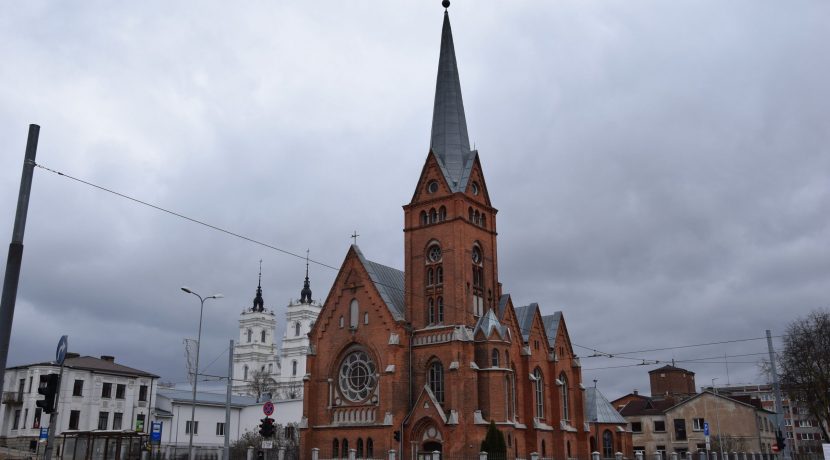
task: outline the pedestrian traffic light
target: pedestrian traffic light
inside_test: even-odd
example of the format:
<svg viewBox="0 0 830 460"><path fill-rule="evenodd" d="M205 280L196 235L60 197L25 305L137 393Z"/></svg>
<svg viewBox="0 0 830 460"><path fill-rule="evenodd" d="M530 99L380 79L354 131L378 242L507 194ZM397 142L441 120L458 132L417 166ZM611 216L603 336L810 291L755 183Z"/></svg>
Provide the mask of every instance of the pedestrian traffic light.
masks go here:
<svg viewBox="0 0 830 460"><path fill-rule="evenodd" d="M36 406L42 409L43 412L47 414L52 414L55 410L55 401L59 384L59 378L58 374L49 374L47 375L41 375L38 389L38 393L45 396L44 399L36 401Z"/></svg>
<svg viewBox="0 0 830 460"><path fill-rule="evenodd" d="M777 430L776 433L776 438L778 450L779 452L783 452L786 446L786 442L785 438L782 434L781 430Z"/></svg>

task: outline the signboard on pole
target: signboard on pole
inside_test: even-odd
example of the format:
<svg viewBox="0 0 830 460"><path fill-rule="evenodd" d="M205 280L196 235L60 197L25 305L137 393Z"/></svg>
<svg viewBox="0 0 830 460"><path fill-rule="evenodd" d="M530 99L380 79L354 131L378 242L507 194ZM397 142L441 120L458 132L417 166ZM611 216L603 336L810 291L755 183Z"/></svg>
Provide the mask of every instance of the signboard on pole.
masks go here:
<svg viewBox="0 0 830 460"><path fill-rule="evenodd" d="M267 401L263 406L263 413L267 416L271 416L274 412L274 405L271 401Z"/></svg>
<svg viewBox="0 0 830 460"><path fill-rule="evenodd" d="M63 365L66 355L68 348L68 335L63 335L60 339L56 351L56 363L59 365Z"/></svg>
<svg viewBox="0 0 830 460"><path fill-rule="evenodd" d="M704 422L704 435L708 438L710 434L708 422Z"/></svg>
<svg viewBox="0 0 830 460"><path fill-rule="evenodd" d="M151 433L150 440L151 444L160 444L161 440L162 430L162 422L157 422L153 421L155 422L151 422Z"/></svg>
<svg viewBox="0 0 830 460"><path fill-rule="evenodd" d="M261 447L264 449L272 449L273 447L273 441L271 440L263 440L262 443Z"/></svg>
<svg viewBox="0 0 830 460"><path fill-rule="evenodd" d="M48 437L48 427L41 427L40 430L39 440L41 441L45 441Z"/></svg>

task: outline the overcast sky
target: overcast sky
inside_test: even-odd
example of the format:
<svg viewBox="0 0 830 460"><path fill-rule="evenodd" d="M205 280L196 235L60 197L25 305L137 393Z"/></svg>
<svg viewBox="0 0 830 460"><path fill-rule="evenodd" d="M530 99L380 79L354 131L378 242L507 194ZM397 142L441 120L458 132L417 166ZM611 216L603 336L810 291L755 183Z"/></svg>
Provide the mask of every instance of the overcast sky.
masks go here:
<svg viewBox="0 0 830 460"><path fill-rule="evenodd" d="M454 0L450 11L470 136L480 153L489 192L498 213L500 279L517 306L539 301L545 315L562 309L573 343L611 353L762 337L767 328L780 335L788 322L830 303L830 22L829 2L719 1L530 1ZM292 252L339 267L357 229L359 245L368 259L403 268L402 206L409 201L428 150L442 14L439 0L414 2L382 1L249 2L241 6L223 2L15 2L4 5L0 30L0 244L10 241L28 123L41 125L37 163ZM168 382L186 382L183 338L197 335L199 299L179 291L184 284L205 295L221 292L226 298L205 304L202 362L208 373L225 373L227 340L236 338L239 313L251 304L262 258L265 305L278 311L280 337L287 300L299 297L305 266L304 261L154 210L36 168L31 199L9 366L52 359L59 335L70 335L70 350L89 355L115 354L117 362L161 375ZM670 361L697 373L697 384L766 382L755 364L766 350L765 340L631 354L625 357ZM638 363L629 359L588 358L590 350L578 347L586 386L594 380L610 399L648 386L647 371L660 365L597 369ZM315 299L326 297L336 271L313 264L310 275Z"/></svg>

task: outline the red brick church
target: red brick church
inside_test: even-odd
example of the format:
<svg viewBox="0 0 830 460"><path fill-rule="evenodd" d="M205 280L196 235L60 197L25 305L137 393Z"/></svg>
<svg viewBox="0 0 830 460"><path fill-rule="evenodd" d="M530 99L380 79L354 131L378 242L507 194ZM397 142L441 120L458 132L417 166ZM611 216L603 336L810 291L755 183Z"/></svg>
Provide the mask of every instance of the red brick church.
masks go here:
<svg viewBox="0 0 830 460"><path fill-rule="evenodd" d="M415 459L427 452L439 451L448 456L473 458L478 452L491 420L505 436L509 457L529 458L532 451L544 458L588 458L588 429L584 414L584 394L579 361L574 355L562 312L544 316L536 303L516 308L509 294L504 293L498 275L496 210L492 205L478 152L470 148L449 16L444 14L430 147L410 203L404 206L405 271L369 261L355 244L349 250L319 316L311 330L301 438L302 458L312 458L312 448L319 448L319 458L346 458L353 448L358 458L385 458L390 449L398 451L398 458Z"/></svg>

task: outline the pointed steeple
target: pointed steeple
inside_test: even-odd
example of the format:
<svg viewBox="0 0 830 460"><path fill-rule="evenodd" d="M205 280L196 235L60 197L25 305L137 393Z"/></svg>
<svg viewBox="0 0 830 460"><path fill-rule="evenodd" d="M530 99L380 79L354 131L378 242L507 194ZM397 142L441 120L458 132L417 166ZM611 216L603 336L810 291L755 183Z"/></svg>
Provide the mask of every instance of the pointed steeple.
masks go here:
<svg viewBox="0 0 830 460"><path fill-rule="evenodd" d="M260 265L258 285L256 292L256 295L253 301L253 306L252 311L257 312L264 312L264 300L262 296L261 279L261 270L262 260L260 260Z"/></svg>
<svg viewBox="0 0 830 460"><path fill-rule="evenodd" d="M444 175L453 191L463 190L466 185L473 156L471 152L461 91L460 81L448 11L445 10L443 23L433 116L431 136L431 148L441 164ZM442 4L445 8L449 8L449 1L445 0Z"/></svg>
<svg viewBox="0 0 830 460"><path fill-rule="evenodd" d="M312 292L310 288L309 273L309 252L307 249L306 266L306 274L303 288L301 294L300 303L304 304L308 304L312 303Z"/></svg>

